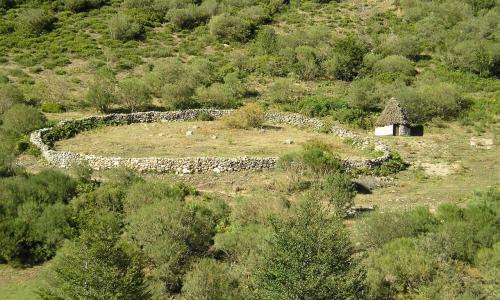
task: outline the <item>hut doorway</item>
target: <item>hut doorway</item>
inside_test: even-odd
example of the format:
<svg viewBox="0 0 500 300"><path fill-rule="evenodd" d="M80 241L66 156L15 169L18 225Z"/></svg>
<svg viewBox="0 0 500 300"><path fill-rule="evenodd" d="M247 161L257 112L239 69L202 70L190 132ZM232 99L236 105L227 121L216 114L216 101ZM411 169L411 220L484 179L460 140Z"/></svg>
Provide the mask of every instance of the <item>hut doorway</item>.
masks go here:
<svg viewBox="0 0 500 300"><path fill-rule="evenodd" d="M399 128L399 124L394 124L393 127L393 134L394 136L398 136L400 135Z"/></svg>

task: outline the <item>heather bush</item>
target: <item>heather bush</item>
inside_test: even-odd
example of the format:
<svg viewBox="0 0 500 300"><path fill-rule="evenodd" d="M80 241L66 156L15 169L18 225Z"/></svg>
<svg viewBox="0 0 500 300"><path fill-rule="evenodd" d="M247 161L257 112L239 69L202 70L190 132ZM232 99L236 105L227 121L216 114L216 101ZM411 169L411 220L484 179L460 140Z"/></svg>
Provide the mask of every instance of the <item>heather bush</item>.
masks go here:
<svg viewBox="0 0 500 300"><path fill-rule="evenodd" d="M237 41L238 42L246 42L250 37L253 31L250 23L237 17L226 14L222 14L212 18L209 23L210 31L212 35L225 42Z"/></svg>
<svg viewBox="0 0 500 300"><path fill-rule="evenodd" d="M23 102L24 100L24 96L22 92L15 86L10 84L0 84L0 116L4 113L9 109L15 104L18 104Z"/></svg>
<svg viewBox="0 0 500 300"><path fill-rule="evenodd" d="M35 34L39 35L45 32L51 31L56 20L53 12L46 9L40 8L34 8L25 10L20 14L19 19L17 23L20 27L20 28L28 33Z"/></svg>

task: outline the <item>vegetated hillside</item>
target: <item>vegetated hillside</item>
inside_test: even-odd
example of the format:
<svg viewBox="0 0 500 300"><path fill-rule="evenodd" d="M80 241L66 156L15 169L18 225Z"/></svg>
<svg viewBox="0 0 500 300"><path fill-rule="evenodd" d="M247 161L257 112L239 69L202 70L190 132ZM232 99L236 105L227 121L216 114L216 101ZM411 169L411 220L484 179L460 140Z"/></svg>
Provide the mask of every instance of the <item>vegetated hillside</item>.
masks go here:
<svg viewBox="0 0 500 300"><path fill-rule="evenodd" d="M67 0L45 1L0 0L0 264L0 295L0 299L38 297L45 299L395 299L499 299L499 235L498 149L495 142L500 108L500 82L499 7L496 0L388 1L297 1ZM20 166L18 156L36 157L40 155L27 139L28 132L52 124L51 113L68 112L62 116L106 112L207 107L234 108L253 102L265 109L286 110L337 121L360 131L372 129L374 119L391 96L397 97L415 123L426 123L424 138L386 140L392 149L402 152L379 168L358 174L384 186L371 191L341 167L336 147L317 140L281 157L278 170L258 173L195 175L185 177L141 175L124 170L94 173L82 164L66 172L55 170L34 171ZM26 282L19 281L20 268L47 263ZM367 215L351 215L354 202L381 207ZM470 145L469 139L481 134L494 145ZM259 123L241 125L235 117L229 122L236 128L259 127ZM413 168L396 175L407 167L406 161L430 168ZM246 109L238 113L249 120L256 116Z"/></svg>
<svg viewBox="0 0 500 300"><path fill-rule="evenodd" d="M4 1L0 27L1 39L0 43L2 83L17 86L24 94L24 101L41 106L44 111L74 110L91 106L102 111L117 109L138 110L154 106L170 109L197 107L236 107L246 102L259 101L263 104L319 116L330 115L342 122L369 128L373 120L372 114L380 110L391 96L396 96L408 110L414 122L427 122L436 118L447 119L459 118L466 123L479 121L491 123L498 113L499 65L498 8L495 1L344 1L293 2L288 4L281 1L202 1L194 3L187 1L111 1L63 0L57 1Z"/></svg>

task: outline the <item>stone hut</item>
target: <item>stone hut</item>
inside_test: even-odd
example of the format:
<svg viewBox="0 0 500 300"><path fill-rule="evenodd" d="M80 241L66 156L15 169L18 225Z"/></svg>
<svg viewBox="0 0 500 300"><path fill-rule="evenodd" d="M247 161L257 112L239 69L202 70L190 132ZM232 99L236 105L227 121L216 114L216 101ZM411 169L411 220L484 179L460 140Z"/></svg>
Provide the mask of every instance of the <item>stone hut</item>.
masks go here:
<svg viewBox="0 0 500 300"><path fill-rule="evenodd" d="M377 120L375 124L375 136L407 136L411 135L411 130L410 123L408 120L407 113L405 110L395 98L391 98L387 104L385 108Z"/></svg>

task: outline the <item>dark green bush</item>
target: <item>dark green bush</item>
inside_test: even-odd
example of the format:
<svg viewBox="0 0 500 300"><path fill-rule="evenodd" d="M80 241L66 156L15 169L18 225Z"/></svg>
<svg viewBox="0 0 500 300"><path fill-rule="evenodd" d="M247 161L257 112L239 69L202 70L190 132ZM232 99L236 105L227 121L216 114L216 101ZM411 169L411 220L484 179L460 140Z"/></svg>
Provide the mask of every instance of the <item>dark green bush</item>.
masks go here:
<svg viewBox="0 0 500 300"><path fill-rule="evenodd" d="M357 76L362 66L363 60L363 56L367 53L368 49L364 42L357 37L353 36L338 38L334 40L332 55L324 62L324 66L328 75L336 79L345 80L352 80Z"/></svg>
<svg viewBox="0 0 500 300"><path fill-rule="evenodd" d="M25 177L20 176L2 179L0 181L0 260L14 264L29 265L39 263L51 258L65 239L73 236L75 232L71 210L66 205L76 193L76 182L67 176L57 171L44 171L38 174Z"/></svg>
<svg viewBox="0 0 500 300"><path fill-rule="evenodd" d="M331 114L335 111L345 108L347 106L345 102L341 99L337 98L320 96L309 96L304 98L303 98L296 103L291 106L291 109L295 110L305 115L312 117L323 117Z"/></svg>
<svg viewBox="0 0 500 300"><path fill-rule="evenodd" d="M362 296L364 291L363 272L357 268L355 261L351 257L351 251L348 237L340 219L332 218L316 199L309 199L299 204L296 214L288 219L280 220L276 218L273 222L273 235L270 241L270 249L266 253L257 275L258 279L257 299L282 299L284 294L289 299L338 299L358 298Z"/></svg>
<svg viewBox="0 0 500 300"><path fill-rule="evenodd" d="M364 79L354 80L349 89L349 96L348 100L349 106L354 108L358 108L365 111L375 111L381 109L383 100L378 88L376 79L370 78L362 78Z"/></svg>
<svg viewBox="0 0 500 300"><path fill-rule="evenodd" d="M118 86L118 102L124 106L132 112L148 107L151 103L152 99L148 88L144 82L140 79L136 78L130 78L121 81Z"/></svg>

